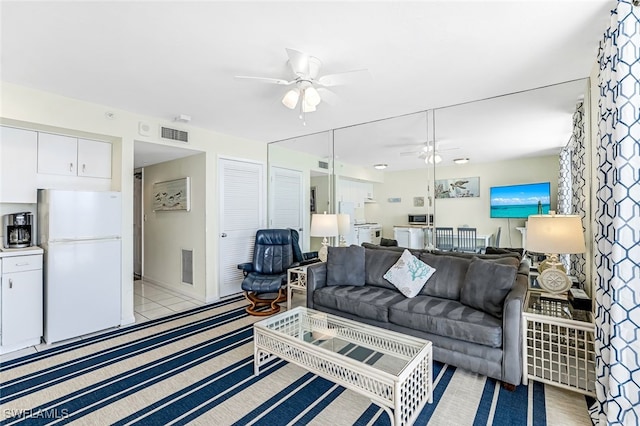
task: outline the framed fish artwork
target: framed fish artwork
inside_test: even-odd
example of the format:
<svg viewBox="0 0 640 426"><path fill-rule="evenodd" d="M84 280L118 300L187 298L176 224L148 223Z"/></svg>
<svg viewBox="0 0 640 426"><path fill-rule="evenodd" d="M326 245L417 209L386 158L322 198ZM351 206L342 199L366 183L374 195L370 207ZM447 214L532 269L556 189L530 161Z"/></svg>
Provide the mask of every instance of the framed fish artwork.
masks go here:
<svg viewBox="0 0 640 426"><path fill-rule="evenodd" d="M467 177L463 178L441 179L435 181L435 198L457 198L478 197L480 196L479 177Z"/></svg>

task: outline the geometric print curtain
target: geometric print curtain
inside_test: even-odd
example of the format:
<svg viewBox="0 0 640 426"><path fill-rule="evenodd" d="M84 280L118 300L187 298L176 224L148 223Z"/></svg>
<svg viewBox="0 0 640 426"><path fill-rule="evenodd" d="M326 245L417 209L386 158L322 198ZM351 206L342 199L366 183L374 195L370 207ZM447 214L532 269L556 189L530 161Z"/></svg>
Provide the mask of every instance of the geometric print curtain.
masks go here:
<svg viewBox="0 0 640 426"><path fill-rule="evenodd" d="M581 217L583 233L586 229L586 199L588 190L586 176L586 162L584 109L584 100L579 100L576 105L576 109L573 115L573 131L569 142L561 151L559 159L560 163L557 210L558 214L575 214ZM569 274L577 277L580 283L584 283L586 279L586 257L582 254L576 254L568 255L560 255L560 260Z"/></svg>
<svg viewBox="0 0 640 426"><path fill-rule="evenodd" d="M588 195L589 189L586 178L586 162L587 154L585 144L584 101L580 100L577 104L573 119L574 124L571 151L571 171L572 175L571 182L572 186L571 193L572 191L571 203L572 213L580 216L584 232L587 226L586 219L587 215L586 208L586 200ZM586 282L586 259L584 254L572 254L570 257L570 269L571 274L577 277L580 283Z"/></svg>
<svg viewBox="0 0 640 426"><path fill-rule="evenodd" d="M600 44L599 61L599 108L597 144L597 188L595 220L595 247L594 252L595 270L596 374L596 402L590 410L594 425L639 425L640 414L640 271L638 264L640 257L640 92L639 88L640 52L640 20L636 10L629 1L619 1L611 16L611 24Z"/></svg>

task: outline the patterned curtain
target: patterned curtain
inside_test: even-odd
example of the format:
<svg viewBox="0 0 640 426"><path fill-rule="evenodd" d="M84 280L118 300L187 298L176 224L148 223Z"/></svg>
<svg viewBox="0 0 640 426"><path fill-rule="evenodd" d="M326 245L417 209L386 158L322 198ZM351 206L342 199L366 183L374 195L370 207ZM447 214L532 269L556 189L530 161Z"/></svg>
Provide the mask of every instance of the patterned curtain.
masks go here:
<svg viewBox="0 0 640 426"><path fill-rule="evenodd" d="M571 155L574 138L573 135L568 144L561 150L559 159L560 163L558 187L557 214L572 214L572 183L571 160ZM571 274L570 267L570 258L568 254L560 254L559 259L569 274Z"/></svg>
<svg viewBox="0 0 640 426"><path fill-rule="evenodd" d="M576 109L573 115L573 132L569 142L560 152L560 165L558 187L558 195L557 210L558 214L576 214L581 216L583 228L586 231L586 216L585 203L588 190L586 178L585 145L584 101L580 100L576 105ZM569 274L577 277L580 283L584 283L586 279L586 262L584 254L570 255L563 254L558 257Z"/></svg>
<svg viewBox="0 0 640 426"><path fill-rule="evenodd" d="M580 216L584 233L586 230L586 200L589 190L586 178L586 161L584 110L584 101L582 100L577 103L573 119L574 124L571 151L571 171L572 175L571 182L572 187L571 212ZM580 283L585 283L586 279L586 259L584 254L572 254L570 257L570 266L567 270L573 275L577 277Z"/></svg>
<svg viewBox="0 0 640 426"><path fill-rule="evenodd" d="M638 88L638 76L633 76L633 70L640 68L640 25L638 12L629 1L620 0L612 13L611 25L604 35L599 54L600 73L599 128L597 142L597 202L595 239L596 297L595 315L596 325L596 403L590 408L594 425L637 425L640 394L639 364L640 360L640 309L638 304L640 300L639 269L637 265L640 251L640 213L639 209L640 189L640 92Z"/></svg>

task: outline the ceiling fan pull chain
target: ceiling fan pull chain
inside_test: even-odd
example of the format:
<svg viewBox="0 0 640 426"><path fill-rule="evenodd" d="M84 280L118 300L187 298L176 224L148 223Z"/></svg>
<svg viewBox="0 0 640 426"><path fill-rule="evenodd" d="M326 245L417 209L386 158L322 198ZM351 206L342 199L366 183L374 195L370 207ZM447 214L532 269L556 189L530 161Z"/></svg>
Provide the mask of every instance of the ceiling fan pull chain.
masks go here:
<svg viewBox="0 0 640 426"><path fill-rule="evenodd" d="M301 89L300 104L299 102L300 113L299 117L303 122L303 126L306 126L306 118L304 108L303 106L305 102L305 89Z"/></svg>

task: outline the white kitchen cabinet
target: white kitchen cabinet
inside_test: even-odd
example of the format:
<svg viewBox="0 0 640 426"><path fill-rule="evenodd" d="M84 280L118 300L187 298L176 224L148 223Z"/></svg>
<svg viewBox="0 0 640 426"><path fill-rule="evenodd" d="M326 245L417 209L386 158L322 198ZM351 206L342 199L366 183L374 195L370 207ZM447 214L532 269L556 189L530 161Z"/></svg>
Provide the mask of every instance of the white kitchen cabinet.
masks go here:
<svg viewBox="0 0 640 426"><path fill-rule="evenodd" d="M78 176L102 178L111 178L112 147L111 143L84 139L78 139Z"/></svg>
<svg viewBox="0 0 640 426"><path fill-rule="evenodd" d="M2 126L0 137L0 203L36 203L37 195L36 175L37 153L37 132L9 127Z"/></svg>
<svg viewBox="0 0 640 426"><path fill-rule="evenodd" d="M77 176L77 138L40 132L38 135L38 155L37 162L38 166L37 173L73 176Z"/></svg>
<svg viewBox="0 0 640 426"><path fill-rule="evenodd" d="M111 143L77 138L40 132L38 136L38 173L71 176L106 178L111 178L111 164L112 160Z"/></svg>
<svg viewBox="0 0 640 426"><path fill-rule="evenodd" d="M1 271L0 310L0 353L17 350L40 343L43 332L43 297L42 254L5 257L0 259L2 267Z"/></svg>

